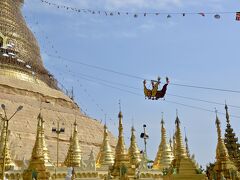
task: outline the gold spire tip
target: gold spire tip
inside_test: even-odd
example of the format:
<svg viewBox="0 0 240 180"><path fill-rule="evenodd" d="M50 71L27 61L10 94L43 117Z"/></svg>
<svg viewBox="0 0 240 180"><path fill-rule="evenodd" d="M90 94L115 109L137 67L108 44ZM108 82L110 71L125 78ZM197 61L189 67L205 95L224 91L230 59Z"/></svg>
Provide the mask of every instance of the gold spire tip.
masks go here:
<svg viewBox="0 0 240 180"><path fill-rule="evenodd" d="M164 113L162 111L162 117L161 124L164 125Z"/></svg>
<svg viewBox="0 0 240 180"><path fill-rule="evenodd" d="M228 107L225 101L225 105L226 115L226 120L228 124L230 123L228 109Z"/></svg>
<svg viewBox="0 0 240 180"><path fill-rule="evenodd" d="M175 119L175 124L179 125L180 123L179 116L178 118L178 114L177 112L176 121Z"/></svg>
<svg viewBox="0 0 240 180"><path fill-rule="evenodd" d="M119 118L123 118L122 112L120 111L118 115Z"/></svg>

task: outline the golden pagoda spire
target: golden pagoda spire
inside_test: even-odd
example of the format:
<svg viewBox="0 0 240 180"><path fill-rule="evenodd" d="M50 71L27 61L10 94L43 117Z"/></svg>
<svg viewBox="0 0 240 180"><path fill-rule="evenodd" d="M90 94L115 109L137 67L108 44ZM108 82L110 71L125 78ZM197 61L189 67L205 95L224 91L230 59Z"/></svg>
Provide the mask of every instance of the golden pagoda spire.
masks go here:
<svg viewBox="0 0 240 180"><path fill-rule="evenodd" d="M126 154L126 150L125 145L123 133L123 125L122 120L123 116L121 110L118 115L119 120L119 124L118 131L119 129L118 142L116 148L116 154Z"/></svg>
<svg viewBox="0 0 240 180"><path fill-rule="evenodd" d="M219 161L224 161L229 160L229 155L226 147L222 138L221 131L220 122L218 117L216 114L216 123L215 121L217 129L218 141L216 151L216 160Z"/></svg>
<svg viewBox="0 0 240 180"><path fill-rule="evenodd" d="M13 161L12 161L10 148L9 145L9 137L6 137L6 121L2 120L1 120L2 122L1 123L3 124L1 133L0 146L0 165L4 164L3 163L4 146L4 145L6 141L5 157L5 168L6 170L13 169L15 165Z"/></svg>
<svg viewBox="0 0 240 180"><path fill-rule="evenodd" d="M219 179L224 178L228 179L232 179L232 175L235 174L236 179L240 177L236 167L232 161L230 160L228 152L226 147L222 138L221 131L220 122L216 112L216 123L218 139L216 151L216 162L213 169L214 170L216 174L216 178Z"/></svg>
<svg viewBox="0 0 240 180"><path fill-rule="evenodd" d="M124 178L127 174L128 171L129 173L129 166L130 166L128 153L125 147L125 145L123 133L123 127L122 120L123 116L121 110L118 115L119 121L119 125L118 129L119 131L118 140L115 151L115 156L114 163L112 169L112 176L117 177L121 178L119 179L124 179Z"/></svg>
<svg viewBox="0 0 240 180"><path fill-rule="evenodd" d="M47 167L49 164L45 161L45 157L44 157L46 153L43 149L42 128L42 118L38 118L41 116L38 116L37 130L35 143L32 151L32 155L30 160L28 168L24 173L24 179L28 179L33 176L32 175L33 173L37 174L37 179L44 180L48 179L50 176L49 172L47 172Z"/></svg>
<svg viewBox="0 0 240 180"><path fill-rule="evenodd" d="M128 155L130 159L130 164L136 167L138 167L141 160L140 153L136 140L135 134L135 130L133 126L132 125L131 132L130 146L128 150Z"/></svg>
<svg viewBox="0 0 240 180"><path fill-rule="evenodd" d="M102 145L101 144L100 150L97 156L96 165L99 168L103 166L108 166L106 167L113 165L114 161L114 157L112 149L109 143L109 138L108 131L106 123L105 122L104 129L104 133Z"/></svg>
<svg viewBox="0 0 240 180"><path fill-rule="evenodd" d="M178 159L185 158L187 156L186 151L186 150L183 143L181 131L180 126L180 121L178 115L177 116L175 122L176 126L175 139L176 137L175 141L176 139L176 145L175 150L176 148L175 152L176 150L175 158Z"/></svg>
<svg viewBox="0 0 240 180"><path fill-rule="evenodd" d="M226 115L227 126L225 132L225 137L224 142L229 154L230 158L235 164L238 168L240 171L240 146L238 142L238 139L233 131L233 128L231 127L229 115L228 111L228 107L226 103L225 105Z"/></svg>
<svg viewBox="0 0 240 180"><path fill-rule="evenodd" d="M205 175L200 172L196 164L198 164L191 159L191 158L187 156L186 152L186 148L184 146L181 132L180 125L180 121L177 113L177 116L175 122L176 126L175 137L175 155L167 175L169 179L181 179L202 180L206 180Z"/></svg>
<svg viewBox="0 0 240 180"><path fill-rule="evenodd" d="M158 149L158 152L153 165L153 169L163 170L164 169L169 168L173 159L173 153L170 144L168 144L166 138L166 134L165 123L163 118L162 116L161 125L161 142Z"/></svg>
<svg viewBox="0 0 240 180"><path fill-rule="evenodd" d="M65 161L65 165L69 167L80 167L81 165L81 151L78 138L78 133L76 120L75 119L74 125L74 129L72 138L70 142L68 153Z"/></svg>
<svg viewBox="0 0 240 180"><path fill-rule="evenodd" d="M44 122L45 122L42 116L41 111L38 116L38 120L40 120L40 134L39 134L41 141L42 145L43 153L45 164L48 168L48 166L52 167L53 165L50 160L49 153L45 140L44 126Z"/></svg>

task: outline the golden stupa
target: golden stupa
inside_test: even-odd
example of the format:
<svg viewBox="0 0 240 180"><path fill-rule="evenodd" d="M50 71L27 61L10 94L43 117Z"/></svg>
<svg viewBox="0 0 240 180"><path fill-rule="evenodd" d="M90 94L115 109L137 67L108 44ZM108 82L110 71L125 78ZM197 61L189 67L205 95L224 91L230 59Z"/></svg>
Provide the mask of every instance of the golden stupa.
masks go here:
<svg viewBox="0 0 240 180"><path fill-rule="evenodd" d="M74 124L75 114L80 128L79 134L83 156L86 160L88 152L92 149L96 155L102 140L103 125L99 122L84 115L80 111L76 103L59 89L57 85L57 80L45 69L42 61L38 44L32 33L28 28L21 12L21 8L24 2L23 0L0 0L0 89L0 95L1 103L6 105L7 114L12 114L19 105L23 105L23 110L16 115L9 123L10 134L9 141L12 150L11 154L14 161L22 161L23 159L30 160L31 152L34 144L37 124L37 119L40 109L45 121L45 131L46 143L50 145L48 147L53 164L56 162L56 134L52 133L51 129L56 125L53 124L60 119L60 126L66 129L65 134L60 134L59 162L63 162L69 146L69 139L71 132L71 124ZM110 144L114 145L114 137L109 133ZM4 114L1 109L0 114Z"/></svg>
<svg viewBox="0 0 240 180"><path fill-rule="evenodd" d="M119 125L118 130L119 130L117 146L112 135L108 132L107 127L92 119L82 114L78 106L71 98L67 96L58 88L56 79L45 69L40 55L40 51L36 40L26 24L21 13L21 7L24 1L22 0L0 0L0 95L1 103L5 105L4 112L0 110L0 120L5 120L0 123L1 134L0 143L0 166L5 167L5 174L0 171L0 175L5 175L10 180L27 180L36 179L43 180L56 179L60 180L71 179L91 179L108 180L106 179L125 180L141 179L144 180L204 180L208 178L197 165L196 161L190 155L187 138L185 139L186 143L186 147L184 146L178 115L175 122L176 130L173 137L173 141L168 144L166 138L166 131L163 119L161 123L161 141L155 161L152 167L145 153L140 154L136 139L134 127L132 130L130 148L126 147L124 138L123 127L123 116L121 110L118 115ZM218 142L216 150L216 162L211 165L207 172L209 179L220 180L224 179L239 180L239 145L231 127L228 113L226 105L227 128L224 141L221 136L220 122L217 116L216 121L218 136ZM23 110L17 113L9 123L9 131L6 131L6 116L5 112L11 116L19 105L23 105ZM55 129L57 121L57 130L65 128L65 133L59 134L59 157L57 154L57 135L51 132ZM72 134L71 125L74 124L74 131ZM60 163L55 163L58 156Z"/></svg>
<svg viewBox="0 0 240 180"><path fill-rule="evenodd" d="M157 155L154 161L153 165L153 169L160 170L164 170L169 168L173 159L173 153L170 144L167 143L166 136L166 130L164 124L165 124L162 116L161 125L161 142L158 149Z"/></svg>
<svg viewBox="0 0 240 180"><path fill-rule="evenodd" d="M207 167L207 175L209 180L220 180L224 179L229 180L239 180L240 178L240 174L238 170L239 168L234 161L236 159L232 159L226 146L226 145L229 146L230 145L229 141L225 146L224 140L222 137L220 123L220 121L217 115L216 116L216 122L215 120L217 130L218 140L216 150L216 159L215 163L211 164ZM228 117L228 112L226 107L226 110L227 120L229 120Z"/></svg>
<svg viewBox="0 0 240 180"><path fill-rule="evenodd" d="M109 167L109 166L113 165L114 161L114 156L112 148L109 143L109 137L108 137L109 135L107 126L105 123L104 128L104 134L103 141L98 154L96 160L96 164L97 168L104 168L108 169Z"/></svg>

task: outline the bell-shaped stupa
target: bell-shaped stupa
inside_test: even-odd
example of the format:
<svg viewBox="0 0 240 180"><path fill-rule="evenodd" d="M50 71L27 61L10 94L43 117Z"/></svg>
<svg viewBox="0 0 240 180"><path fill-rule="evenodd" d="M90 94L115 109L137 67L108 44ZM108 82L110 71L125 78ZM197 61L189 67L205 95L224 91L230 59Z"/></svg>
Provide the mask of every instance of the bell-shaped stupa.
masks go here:
<svg viewBox="0 0 240 180"><path fill-rule="evenodd" d="M63 162L67 152L69 142L68 140L71 134L71 125L74 122L70 120L77 118L81 129L78 135L80 138L81 146L84 156L92 149L97 153L102 141L102 137L103 125L97 121L82 114L74 100L65 95L57 86L57 82L51 74L45 68L40 53L40 49L33 33L29 30L21 12L21 8L24 2L23 0L0 0L0 99L2 104L6 104L7 114L13 113L20 104L24 107L22 111L17 114L10 122L9 126L10 132L9 140L11 145L10 149L14 150L14 160L30 159L31 153L35 139L35 127L38 125L36 120L40 109L45 121L45 131L46 143L49 144L48 148L53 161L56 162L56 150L57 143L56 138L56 134L52 133L52 129L55 125L56 121L60 121L60 126L65 129L65 134L60 134L59 157L59 162ZM109 133L110 145L114 144L113 136Z"/></svg>

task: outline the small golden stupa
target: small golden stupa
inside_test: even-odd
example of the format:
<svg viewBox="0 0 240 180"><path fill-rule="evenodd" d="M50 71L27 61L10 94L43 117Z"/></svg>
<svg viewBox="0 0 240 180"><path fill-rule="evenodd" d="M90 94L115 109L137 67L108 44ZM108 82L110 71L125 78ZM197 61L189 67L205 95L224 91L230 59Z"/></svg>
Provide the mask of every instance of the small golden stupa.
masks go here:
<svg viewBox="0 0 240 180"><path fill-rule="evenodd" d="M108 169L110 165L111 166L112 166L114 162L114 157L112 149L109 143L109 138L107 125L105 123L104 128L104 132L103 141L98 154L96 160L96 167L99 168L104 168Z"/></svg>
<svg viewBox="0 0 240 180"><path fill-rule="evenodd" d="M153 166L153 170L154 169L162 171L165 170L169 168L172 162L174 155L173 157L173 153L170 144L167 143L166 133L165 124L162 116L161 125L161 141L158 150L157 155L154 162Z"/></svg>
<svg viewBox="0 0 240 180"><path fill-rule="evenodd" d="M42 144L43 156L46 168L47 167L52 167L54 166L50 159L49 152L49 151L46 144L45 139L45 131L44 124L45 122L42 116L41 112L40 112L37 119L38 119L39 122L38 123L39 138L40 138ZM37 133L38 135L38 132Z"/></svg>
<svg viewBox="0 0 240 180"><path fill-rule="evenodd" d="M34 178L40 179L41 180L45 180L50 178L50 174L49 170L54 168L50 162L48 154L48 150L46 146L44 132L44 122L42 117L41 114L39 114L38 119L37 131L36 135L36 139L35 144L32 151L32 156L30 160L28 168L24 171L23 176L24 180L30 180Z"/></svg>
<svg viewBox="0 0 240 180"><path fill-rule="evenodd" d="M70 143L67 156L66 155L66 159L64 163L67 167L80 167L81 165L81 153L82 153L80 148L78 136L78 133L76 120L75 119L74 128L73 134L70 139Z"/></svg>
<svg viewBox="0 0 240 180"><path fill-rule="evenodd" d="M9 137L6 137L6 131L5 127L6 125L6 121L3 121L3 117L0 117L0 121L1 121L0 123L4 125L1 127L1 131L0 148L0 164L2 168L3 163L4 147L6 141L5 152L5 169L8 170L16 168L16 167L12 159L11 154L10 148L9 145Z"/></svg>
<svg viewBox="0 0 240 180"><path fill-rule="evenodd" d="M216 125L217 129L218 139L216 150L216 162L211 166L207 168L208 176L209 180L220 180L224 179L228 180L239 180L240 178L240 172L239 174L238 169L235 165L233 161L231 161L228 151L224 143L224 140L222 139L220 123L218 116L216 114Z"/></svg>
<svg viewBox="0 0 240 180"><path fill-rule="evenodd" d="M132 168L136 168L138 167L141 160L140 150L139 149L136 141L135 130L133 126L132 125L131 131L130 146L128 150L128 155L130 159L130 164Z"/></svg>

